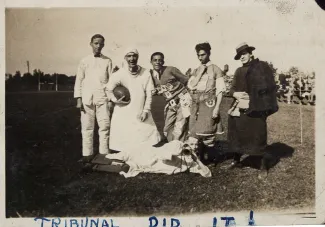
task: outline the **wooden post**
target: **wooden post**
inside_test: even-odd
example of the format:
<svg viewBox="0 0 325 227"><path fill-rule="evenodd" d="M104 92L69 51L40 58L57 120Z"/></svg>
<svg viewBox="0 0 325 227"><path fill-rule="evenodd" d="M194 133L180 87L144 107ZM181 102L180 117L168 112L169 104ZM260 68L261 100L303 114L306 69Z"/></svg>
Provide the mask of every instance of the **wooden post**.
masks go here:
<svg viewBox="0 0 325 227"><path fill-rule="evenodd" d="M58 74L56 74L56 91L58 91Z"/></svg>
<svg viewBox="0 0 325 227"><path fill-rule="evenodd" d="M40 91L40 73L38 71L38 91Z"/></svg>
<svg viewBox="0 0 325 227"><path fill-rule="evenodd" d="M302 113L303 115L302 110L302 101L300 101L300 127L301 131L300 135L301 139L301 146L303 143L303 124ZM301 94L302 96L301 92L302 86L301 74L299 75L300 79L300 87L299 85L300 89L300 95L299 95L301 99Z"/></svg>

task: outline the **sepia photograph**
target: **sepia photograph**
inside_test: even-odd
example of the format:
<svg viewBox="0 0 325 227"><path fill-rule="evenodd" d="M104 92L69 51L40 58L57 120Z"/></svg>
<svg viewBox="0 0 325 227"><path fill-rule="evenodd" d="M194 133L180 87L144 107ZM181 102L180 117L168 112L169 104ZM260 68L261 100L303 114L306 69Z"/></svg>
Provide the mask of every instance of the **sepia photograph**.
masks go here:
<svg viewBox="0 0 325 227"><path fill-rule="evenodd" d="M214 6L172 6L161 2L159 6L152 6L148 3L141 7L49 7L5 7L5 218L66 217L137 217L191 215L226 212L275 212L283 214L298 214L316 218L316 140L316 91L320 75L317 67L322 61L315 56L323 42L324 24L319 15L325 13L313 0L309 4L298 1L238 1L231 3L224 2ZM259 225L268 225L259 219Z"/></svg>

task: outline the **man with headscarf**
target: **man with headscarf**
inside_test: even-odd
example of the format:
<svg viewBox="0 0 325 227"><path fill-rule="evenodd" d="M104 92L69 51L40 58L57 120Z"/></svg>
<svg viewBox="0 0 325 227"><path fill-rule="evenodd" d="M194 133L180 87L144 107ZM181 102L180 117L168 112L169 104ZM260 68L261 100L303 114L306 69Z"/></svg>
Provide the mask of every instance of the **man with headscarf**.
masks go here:
<svg viewBox="0 0 325 227"><path fill-rule="evenodd" d="M112 63L111 59L102 54L101 51L104 46L104 36L97 34L92 36L90 44L93 53L82 59L78 67L74 89L74 96L77 100L77 106L81 111L81 121L82 143L82 156L83 154L82 162L89 162L93 157L93 136L95 123L95 119L97 119L99 130L99 153L104 155L109 153L108 143L109 135L110 111L111 107L107 100L107 97L105 93L105 87L112 73Z"/></svg>
<svg viewBox="0 0 325 227"><path fill-rule="evenodd" d="M201 158L208 159L210 154L211 159L215 158L217 154L214 148L216 135L220 116L220 105L223 97L223 93L226 89L225 83L223 77L223 71L216 65L212 63L210 59L211 51L211 47L209 43L198 43L195 47L199 61L201 62L200 66L194 70L189 80L187 85L192 97L191 115L189 125L190 136L200 141L203 146L199 151L201 155Z"/></svg>
<svg viewBox="0 0 325 227"><path fill-rule="evenodd" d="M262 156L261 171L258 178L265 178L267 175L267 163L268 155L265 151L267 144L267 123L266 121L268 116L278 111L278 107L276 93L276 83L271 69L267 63L254 58L252 52L255 48L245 43L241 43L236 49L237 54L234 59L237 60L241 60L243 66L238 68L235 72L234 77L230 91L230 95L234 97L234 101L232 107L229 112L228 125L228 138L230 151L235 153L234 160L229 167L230 168L240 166L241 156L244 154L249 155Z"/></svg>
<svg viewBox="0 0 325 227"><path fill-rule="evenodd" d="M150 70L153 80L155 86L154 95L162 95L165 97L167 104L165 107L164 116L165 119L163 132L165 137L157 146L161 146L165 142L174 140L178 140L184 142L187 136L188 128L188 118L190 114L190 107L191 97L186 88L188 77L183 74L180 70L175 67L169 66L164 66L164 54L160 52L156 52L151 55L151 63L153 67L153 70Z"/></svg>
<svg viewBox="0 0 325 227"><path fill-rule="evenodd" d="M153 82L149 71L137 64L139 56L137 49L130 48L125 51L125 58L126 64L118 72L114 73L107 85L106 90L109 100L116 104L112 115L110 137L109 141L110 149L117 151L129 150L137 144L144 143L152 145L150 146L157 144L160 140L160 135L151 114L152 90L154 89ZM117 100L113 93L114 88L120 84L128 89L130 93L130 103L125 103L121 100Z"/></svg>

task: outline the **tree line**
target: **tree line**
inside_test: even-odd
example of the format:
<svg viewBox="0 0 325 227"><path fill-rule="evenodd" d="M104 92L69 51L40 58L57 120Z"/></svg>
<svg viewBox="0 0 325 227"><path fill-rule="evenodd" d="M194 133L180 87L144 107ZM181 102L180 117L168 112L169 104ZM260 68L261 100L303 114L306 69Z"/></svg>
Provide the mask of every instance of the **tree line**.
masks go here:
<svg viewBox="0 0 325 227"><path fill-rule="evenodd" d="M6 74L6 91L28 91L47 90L72 91L74 86L75 80L76 75L70 75L54 73L52 74L45 73L38 69L34 69L32 73L26 73L22 74L19 70L14 75L10 74ZM315 77L315 73L305 73L299 70L299 68L294 66L290 67L288 71L278 73L278 69L274 66L272 62L267 62L270 67L277 82L281 87L285 87L289 85L288 78L291 78L291 80L299 81L301 79L306 80L306 78L314 81ZM231 89L230 88L233 77L233 74L228 74L228 65L225 65L223 69L224 73L224 77L226 84L227 90ZM191 75L192 69L190 68L184 73L190 77ZM119 66L114 66L113 73L119 70Z"/></svg>
<svg viewBox="0 0 325 227"><path fill-rule="evenodd" d="M32 73L26 73L22 74L18 70L14 75L10 74L6 74L6 91L37 91L40 84L40 90L56 90L56 84L58 84L58 90L63 91L72 90L74 85L75 79L75 75L69 76L65 74L54 73L52 74L45 73L38 69L34 69Z"/></svg>

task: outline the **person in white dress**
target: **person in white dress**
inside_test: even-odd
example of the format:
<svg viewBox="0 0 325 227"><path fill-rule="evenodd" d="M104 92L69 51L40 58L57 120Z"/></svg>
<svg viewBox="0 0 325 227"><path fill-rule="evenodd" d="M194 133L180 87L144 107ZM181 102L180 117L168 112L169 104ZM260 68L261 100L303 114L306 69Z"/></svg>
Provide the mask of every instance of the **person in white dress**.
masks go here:
<svg viewBox="0 0 325 227"><path fill-rule="evenodd" d="M149 70L147 70L137 64L139 56L137 49L130 49L126 51L125 58L127 65L115 73L113 74L106 87L106 92L109 100L115 103L111 121L111 128L109 142L110 150L121 151L127 150L141 143L145 143L151 146L157 144L160 140L160 134L152 117L151 113L152 91L154 88L152 79ZM119 85L122 85L128 89L130 93L130 102L127 104L122 101L122 99L117 100L113 93L114 88Z"/></svg>

